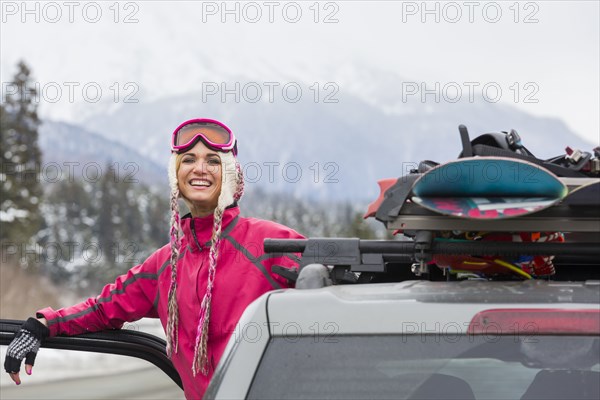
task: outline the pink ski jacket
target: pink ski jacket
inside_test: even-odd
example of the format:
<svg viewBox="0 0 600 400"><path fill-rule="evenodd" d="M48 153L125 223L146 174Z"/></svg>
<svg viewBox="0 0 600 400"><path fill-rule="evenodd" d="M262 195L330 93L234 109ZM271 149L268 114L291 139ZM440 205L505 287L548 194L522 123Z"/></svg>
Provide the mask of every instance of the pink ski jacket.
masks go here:
<svg viewBox="0 0 600 400"><path fill-rule="evenodd" d="M186 399L201 399L226 346L227 342L244 310L251 302L266 292L291 286L285 279L271 271L272 264L293 268L297 266L298 259L294 255L287 256L264 254L262 241L266 238L303 238L300 234L289 228L273 222L251 218L239 217L239 207L225 209L222 226L222 238L214 284L208 343L209 373L207 377L199 373L193 378L192 366L201 300L205 294L207 282L208 258L213 222L213 216L182 219L183 235L177 274L177 297L179 308L178 351L172 356L172 361L182 380ZM51 308L41 309L37 314L47 319L51 335L71 335L108 329L120 329L125 322L131 322L145 317L160 318L162 325L166 328L168 296L171 276L170 255L170 246L166 245L155 252L141 264L134 267L111 284L105 286L99 296L87 300L79 304L56 311Z"/></svg>

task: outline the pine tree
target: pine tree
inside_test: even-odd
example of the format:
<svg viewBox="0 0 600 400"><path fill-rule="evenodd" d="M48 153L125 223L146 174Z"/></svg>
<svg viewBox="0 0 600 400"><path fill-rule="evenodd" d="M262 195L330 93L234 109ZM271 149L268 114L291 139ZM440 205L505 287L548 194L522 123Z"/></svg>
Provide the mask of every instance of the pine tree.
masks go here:
<svg viewBox="0 0 600 400"><path fill-rule="evenodd" d="M168 230L170 220L169 209L169 202L167 197L161 194L148 191L144 216L144 233L150 242L150 246L155 247L161 247L169 241Z"/></svg>
<svg viewBox="0 0 600 400"><path fill-rule="evenodd" d="M114 245L118 239L118 231L120 220L118 213L118 205L117 190L111 178L108 174L104 174L99 183L99 188L96 194L100 204L95 234L98 240L98 244L104 257L104 262L112 268L117 257L114 249Z"/></svg>
<svg viewBox="0 0 600 400"><path fill-rule="evenodd" d="M89 195L82 184L75 180L67 180L48 184L45 188L45 197L41 208L46 228L40 231L38 242L43 249L41 260L44 268L40 271L55 283L66 284L73 275L73 261L81 259L83 246L91 241L94 212Z"/></svg>
<svg viewBox="0 0 600 400"><path fill-rule="evenodd" d="M24 62L20 62L13 81L10 85L0 111L1 127L1 168L0 179L2 183L0 217L2 224L0 240L4 242L10 242L25 245L29 243L40 227L42 220L39 209L42 198L42 190L40 182L41 152L38 146L38 128L40 124L37 114L37 93L31 77L31 71Z"/></svg>
<svg viewBox="0 0 600 400"><path fill-rule="evenodd" d="M8 180L7 173L10 168L10 163L9 158L11 154L8 150L9 146L8 123L8 115L3 104L0 104L0 164L1 162L0 179L1 183L0 188L0 202L1 206L0 217L3 227L0 233L0 240L4 241L5 237L8 233L4 229L5 220L9 217L3 213L5 213L5 207L8 208L9 195L10 195L9 185L12 185L12 180L9 184Z"/></svg>

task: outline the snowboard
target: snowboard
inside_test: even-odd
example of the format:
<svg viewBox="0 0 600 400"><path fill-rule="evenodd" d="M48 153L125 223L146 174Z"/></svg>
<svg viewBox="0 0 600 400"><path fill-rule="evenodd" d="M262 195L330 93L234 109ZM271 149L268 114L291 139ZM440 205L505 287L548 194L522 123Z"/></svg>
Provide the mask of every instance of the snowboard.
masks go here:
<svg viewBox="0 0 600 400"><path fill-rule="evenodd" d="M522 216L537 212L556 204L565 198L569 193L567 186L551 172L538 165L518 159L499 157L471 157L456 160L437 166L426 172L416 180L412 188L412 202L439 214L468 219L501 219Z"/></svg>

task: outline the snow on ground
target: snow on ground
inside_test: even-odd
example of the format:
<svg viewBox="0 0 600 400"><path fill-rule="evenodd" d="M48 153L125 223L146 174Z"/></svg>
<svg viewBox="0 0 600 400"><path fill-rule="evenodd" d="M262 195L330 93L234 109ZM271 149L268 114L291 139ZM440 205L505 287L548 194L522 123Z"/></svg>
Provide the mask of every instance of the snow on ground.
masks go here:
<svg viewBox="0 0 600 400"><path fill-rule="evenodd" d="M22 365L20 376L23 384L32 383L38 383L67 378L103 375L146 368L153 365L144 360L131 357L79 351L71 351L41 348L38 353L32 375L27 376ZM127 324L122 328L150 333L164 339L165 337L162 327L158 319L145 319ZM0 374L0 386L15 385L3 368ZM4 361L6 354L7 346L0 346L0 360Z"/></svg>

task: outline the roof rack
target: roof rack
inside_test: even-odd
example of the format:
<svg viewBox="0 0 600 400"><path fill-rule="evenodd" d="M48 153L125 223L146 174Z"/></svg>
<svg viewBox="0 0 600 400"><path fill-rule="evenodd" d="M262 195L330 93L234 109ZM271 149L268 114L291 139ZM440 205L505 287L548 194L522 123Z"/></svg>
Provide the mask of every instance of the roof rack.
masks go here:
<svg viewBox="0 0 600 400"><path fill-rule="evenodd" d="M578 242L552 243L484 242L480 241L460 242L436 241L431 231L418 231L413 241L385 240L363 240L356 238L320 238L298 239L265 239L264 248L267 253L302 253L298 271L294 271L278 266L273 266L273 272L277 273L285 278L295 282L301 270L311 264L333 265L334 283L361 283L360 277L353 274L358 273L388 273L388 264L412 264L412 273L417 276L429 273L427 264L435 254L475 254L495 256L511 256L523 254L540 255L574 256L600 259L600 246L598 242Z"/></svg>
<svg viewBox="0 0 600 400"><path fill-rule="evenodd" d="M569 164L570 156L548 160L539 160L521 146L516 149L511 144L521 144L517 132L484 135L470 142L465 126L459 126L463 148L460 158L442 165L432 161L422 161L418 168L399 178L379 181L381 193L378 199L369 205L365 218L374 217L385 225L386 229L404 233L404 240L362 240L355 238L312 238L305 240L264 240L265 251L269 253L302 253L298 272L275 266L273 271L295 282L301 270L312 264L332 266L332 283L353 283L370 282L374 274L398 273L401 268L404 280L433 273L475 275L484 279L547 278L556 273L552 261L553 256L570 265L594 267L575 275L588 276L590 271L600 278L600 148L594 149L594 158L587 153L585 166ZM403 264L398 268L387 268L395 264ZM435 264L441 268L429 268Z"/></svg>

